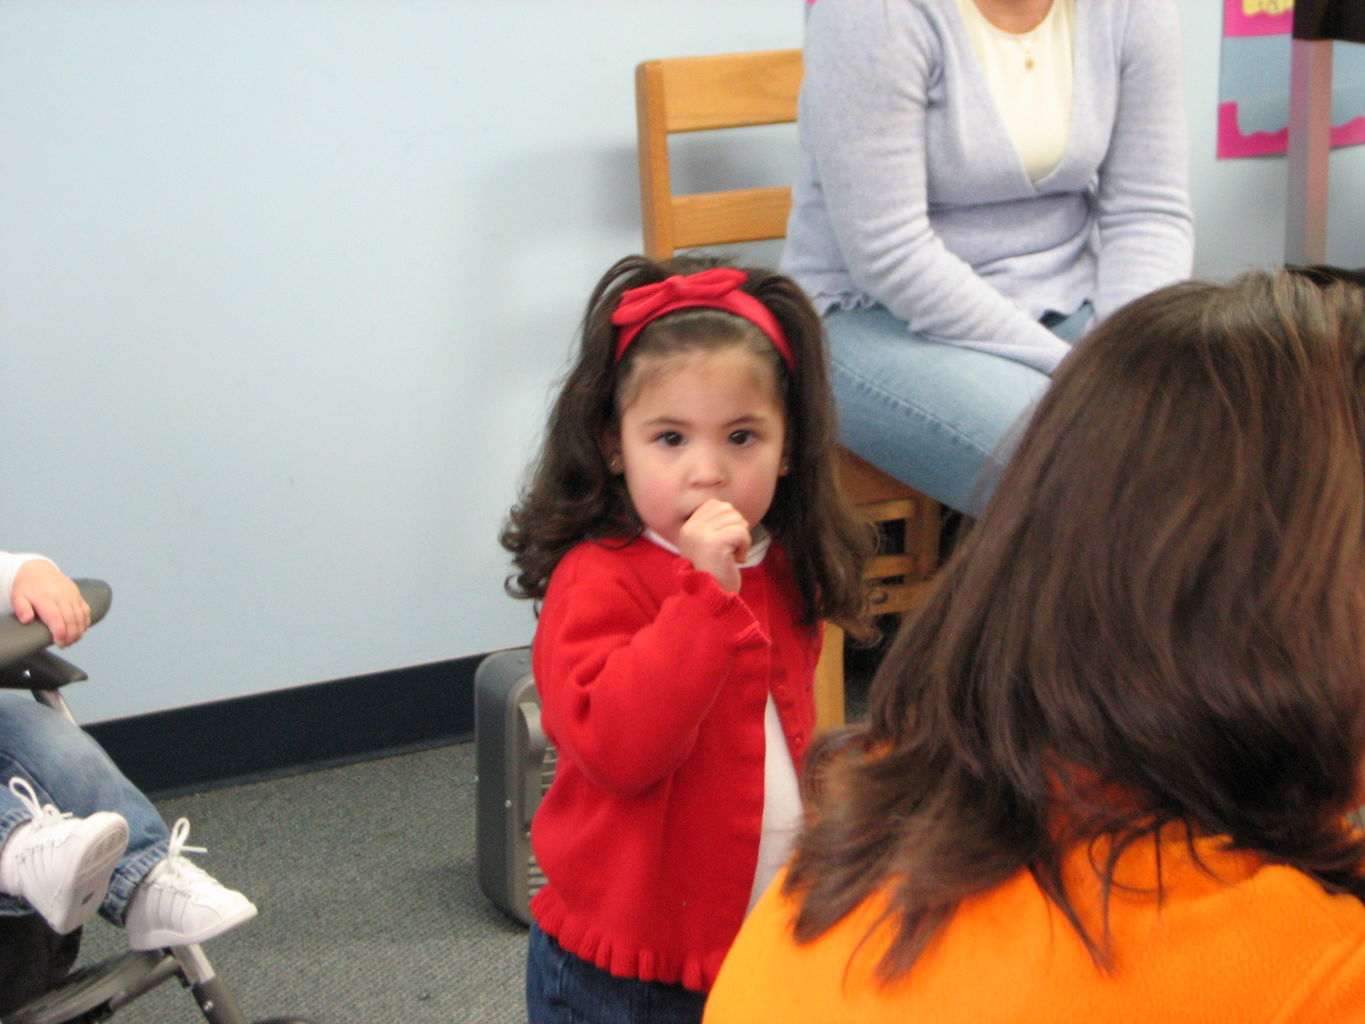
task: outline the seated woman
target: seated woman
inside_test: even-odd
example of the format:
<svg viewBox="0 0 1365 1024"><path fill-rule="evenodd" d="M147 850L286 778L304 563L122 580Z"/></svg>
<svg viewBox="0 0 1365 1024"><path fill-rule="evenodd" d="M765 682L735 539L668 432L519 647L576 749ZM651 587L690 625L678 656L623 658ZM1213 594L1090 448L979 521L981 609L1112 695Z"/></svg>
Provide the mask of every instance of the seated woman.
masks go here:
<svg viewBox="0 0 1365 1024"><path fill-rule="evenodd" d="M189 861L183 854L204 851L185 846L189 825L183 818L170 831L146 797L121 773L95 741L63 715L18 692L0 692L0 916L39 913L59 934L73 931L98 911L113 924L125 927L132 949L149 949L201 943L252 918L257 909L243 894L230 890ZM16 613L22 621L42 620L62 647L77 641L90 623L90 612L74 583L45 558L0 552L0 614Z"/></svg>
<svg viewBox="0 0 1365 1024"><path fill-rule="evenodd" d="M726 960L708 1003L707 1022L995 1021L1004 1024L1067 1021L1365 1022L1365 838L1346 817L1362 800L1365 743L1365 291L1288 272L1249 275L1228 286L1181 283L1134 302L1100 326L1059 370L989 506L919 613L907 620L872 685L870 719L814 747L807 758L808 822L789 867L757 903Z"/></svg>
<svg viewBox="0 0 1365 1024"><path fill-rule="evenodd" d="M802 285L826 319L843 443L880 468L953 508L977 514L990 485L976 482L1005 435L1044 391L1051 373L1093 316L1100 321L1128 300L1189 275L1192 255L1181 51L1175 0L822 0L809 8L799 120L801 155L782 269Z"/></svg>

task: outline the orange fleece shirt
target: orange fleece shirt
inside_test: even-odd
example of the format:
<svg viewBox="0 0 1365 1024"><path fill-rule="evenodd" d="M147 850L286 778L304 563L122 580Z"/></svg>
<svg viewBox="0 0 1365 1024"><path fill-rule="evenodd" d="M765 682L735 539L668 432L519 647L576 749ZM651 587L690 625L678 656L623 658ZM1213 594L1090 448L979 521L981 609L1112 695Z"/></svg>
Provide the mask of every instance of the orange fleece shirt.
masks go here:
<svg viewBox="0 0 1365 1024"><path fill-rule="evenodd" d="M867 901L828 932L807 945L797 945L789 928L796 906L782 896L780 875L747 919L711 991L705 1024L852 1024L1113 1024L1137 1022L1180 1024L1365 1024L1365 904L1350 896L1330 895L1304 873L1243 853L1227 853L1217 837L1197 841L1198 856L1213 876L1196 866L1182 837L1160 844L1164 898L1153 895L1157 847L1148 841L1125 854L1116 878L1138 891L1116 891L1110 899L1113 973L1097 968L1073 929L1026 871L963 904L906 976L889 986L878 985L873 970L888 944L889 930L880 927L865 945L858 947L885 903L881 898ZM1065 866L1068 891L1093 934L1099 936L1099 888L1082 849Z"/></svg>

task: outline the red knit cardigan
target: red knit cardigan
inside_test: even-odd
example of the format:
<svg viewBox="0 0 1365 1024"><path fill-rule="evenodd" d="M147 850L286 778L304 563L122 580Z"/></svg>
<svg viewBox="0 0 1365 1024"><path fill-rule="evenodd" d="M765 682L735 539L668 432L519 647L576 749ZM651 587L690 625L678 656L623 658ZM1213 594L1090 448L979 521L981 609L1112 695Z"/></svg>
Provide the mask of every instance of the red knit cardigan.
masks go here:
<svg viewBox="0 0 1365 1024"><path fill-rule="evenodd" d="M814 728L813 673L820 646L820 628L802 624L802 602L787 557L775 542L760 565L743 570L740 594L730 594L684 559L644 539L583 543L565 556L552 575L532 649L545 729L560 753L556 776L532 823L532 848L548 882L531 903L539 926L570 952L616 975L708 990L746 912L757 859L764 794L764 711L771 691L794 762L798 765Z"/></svg>

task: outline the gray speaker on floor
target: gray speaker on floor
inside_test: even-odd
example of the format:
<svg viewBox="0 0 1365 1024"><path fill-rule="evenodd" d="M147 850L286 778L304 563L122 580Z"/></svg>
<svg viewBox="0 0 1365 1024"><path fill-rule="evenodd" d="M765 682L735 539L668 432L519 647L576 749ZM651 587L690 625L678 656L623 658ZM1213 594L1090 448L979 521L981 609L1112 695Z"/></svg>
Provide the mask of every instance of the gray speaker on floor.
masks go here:
<svg viewBox="0 0 1365 1024"><path fill-rule="evenodd" d="M503 911L529 926L529 900L545 882L529 846L531 819L553 777L557 754L540 726L540 705L531 671L529 646L489 654L479 665L475 677L476 803L476 856L479 884L484 894Z"/></svg>

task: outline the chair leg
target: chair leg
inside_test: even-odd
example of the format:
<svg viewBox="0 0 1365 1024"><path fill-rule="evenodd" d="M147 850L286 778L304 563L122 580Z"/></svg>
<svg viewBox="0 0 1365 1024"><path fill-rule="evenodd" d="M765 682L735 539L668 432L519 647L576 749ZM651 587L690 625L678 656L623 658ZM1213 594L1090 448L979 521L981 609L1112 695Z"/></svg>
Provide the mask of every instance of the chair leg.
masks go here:
<svg viewBox="0 0 1365 1024"><path fill-rule="evenodd" d="M816 731L820 732L845 724L844 648L845 644L845 631L833 622L825 621L822 651L814 674L814 695L816 718Z"/></svg>

